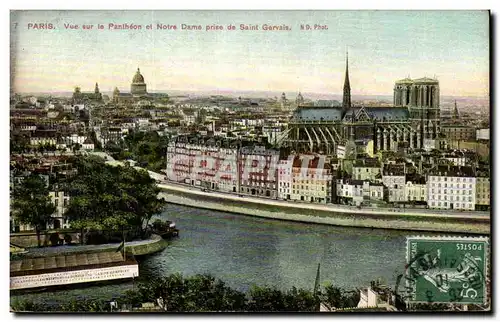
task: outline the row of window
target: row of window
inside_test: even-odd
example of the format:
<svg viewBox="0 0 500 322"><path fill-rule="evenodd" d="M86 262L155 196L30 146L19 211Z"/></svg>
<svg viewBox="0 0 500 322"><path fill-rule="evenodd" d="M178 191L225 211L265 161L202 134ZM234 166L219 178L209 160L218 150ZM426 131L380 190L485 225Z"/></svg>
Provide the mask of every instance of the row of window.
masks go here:
<svg viewBox="0 0 500 322"><path fill-rule="evenodd" d="M456 186L452 184L451 183L448 187L447 183L444 183L444 187L447 188L456 188L460 189L460 184L456 184ZM441 183L438 183L437 185L434 183L432 183L432 187L436 187L436 186L440 188L442 187ZM466 184L462 184L462 189L465 189L467 185ZM469 184L468 187L470 189L472 188L472 184Z"/></svg>
<svg viewBox="0 0 500 322"><path fill-rule="evenodd" d="M271 192L269 190L265 190L265 191L261 189L259 190L258 188L257 190L255 189L246 188L246 193L250 194L264 195L265 193L265 196L269 197L271 196ZM240 188L241 192L245 192L245 188Z"/></svg>
<svg viewBox="0 0 500 322"><path fill-rule="evenodd" d="M312 197L300 196L300 200L303 201L308 201L322 203L330 203L330 198L323 198L315 197L317 198ZM287 199L291 199L288 195ZM294 200L298 200L293 198L292 198ZM306 199L307 198L309 199Z"/></svg>
<svg viewBox="0 0 500 322"><path fill-rule="evenodd" d="M456 209L472 209L473 207L473 205L471 204L459 203L449 203L449 205L448 206L448 202L432 202L429 204L433 207L452 207Z"/></svg>
<svg viewBox="0 0 500 322"><path fill-rule="evenodd" d="M311 191L310 193L304 191L298 190L292 190L292 194L297 195L312 195L317 194ZM322 193L321 195L323 195Z"/></svg>
<svg viewBox="0 0 500 322"><path fill-rule="evenodd" d="M426 189L421 189L420 188L420 193L418 193L419 191L417 190L413 191L415 190L408 190L408 195L413 195L417 194L424 195L426 191L424 190Z"/></svg>
<svg viewBox="0 0 500 322"><path fill-rule="evenodd" d="M450 177L449 180L451 182L473 182L473 178L454 177ZM434 176L430 176L430 181L442 181L444 180L445 182L448 181L448 177Z"/></svg>
<svg viewBox="0 0 500 322"><path fill-rule="evenodd" d="M442 199L442 196L440 195L439 194L438 198L432 198L430 199L439 200L448 200L448 196L444 195ZM461 200L463 201L467 201L467 197L463 196L462 196ZM469 203L470 201L471 203L473 198L470 195L468 198ZM458 201L460 200L460 196L455 196L455 200ZM450 196L449 199L451 201L453 201L453 196Z"/></svg>
<svg viewBox="0 0 500 322"><path fill-rule="evenodd" d="M472 194L472 190L449 190L450 194L460 194L464 195L468 194L470 195ZM440 191L443 191L443 194L448 194L448 190L447 189L441 190L442 189L437 189L437 194L441 194L442 192ZM433 194L435 193L435 189L433 189L431 190Z"/></svg>
<svg viewBox="0 0 500 322"><path fill-rule="evenodd" d="M331 178L326 177L319 177L315 179L317 180L308 180L292 179L292 182L295 183L301 183L310 184L308 183L317 184L324 184L325 182L328 184L330 184Z"/></svg>
<svg viewBox="0 0 500 322"><path fill-rule="evenodd" d="M319 187L317 186L311 186L311 189L309 189L309 186L305 186L305 190L314 190L319 191ZM292 188L295 189L299 189L299 187L298 185L293 185ZM321 188L321 191L325 191L325 187L323 185ZM304 190L304 186L302 185L301 187L300 185L300 189L303 190Z"/></svg>
<svg viewBox="0 0 500 322"><path fill-rule="evenodd" d="M245 186L258 187L263 187L275 189L276 187L276 185L274 184L269 184L262 182L251 182L245 181L241 184Z"/></svg>
<svg viewBox="0 0 500 322"><path fill-rule="evenodd" d="M305 189L303 185L299 186L300 185L292 185L292 188L295 189L299 189L299 187L303 190L309 190L309 186L305 186ZM311 190L319 190L317 185L315 186L311 186ZM325 185L321 185L321 190L324 191L325 191ZM330 184L328 183L327 182L326 187L330 187Z"/></svg>
<svg viewBox="0 0 500 322"><path fill-rule="evenodd" d="M353 187L353 189L358 190L356 189L363 190L364 188L364 186L362 185L353 185L345 184L347 185L341 184L340 183L337 187L338 190L342 190L349 189L349 187ZM382 188L384 187L376 185L378 186L368 186L370 190L371 189L384 189Z"/></svg>
<svg viewBox="0 0 500 322"><path fill-rule="evenodd" d="M325 182L328 186L330 184L330 180L297 180L293 179L292 182L294 183L311 184L325 184Z"/></svg>

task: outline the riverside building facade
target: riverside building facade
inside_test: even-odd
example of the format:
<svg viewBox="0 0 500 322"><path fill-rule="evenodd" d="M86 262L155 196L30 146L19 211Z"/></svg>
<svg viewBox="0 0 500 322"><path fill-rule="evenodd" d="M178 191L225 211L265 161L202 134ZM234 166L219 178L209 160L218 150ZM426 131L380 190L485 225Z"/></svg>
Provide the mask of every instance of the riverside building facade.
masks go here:
<svg viewBox="0 0 500 322"><path fill-rule="evenodd" d="M476 178L471 167L449 166L436 166L431 172L428 177L427 185L428 197L428 206L432 209L447 209L474 210L476 201Z"/></svg>
<svg viewBox="0 0 500 322"><path fill-rule="evenodd" d="M288 154L283 150L268 149L263 146L251 146L243 147L236 144L221 144L212 139L205 141L191 141L179 137L170 142L167 151L166 179L172 182L192 186L204 190L218 191L237 195L312 203L338 203L355 205L389 203L401 206L407 204L434 209L454 209L471 211L489 208L489 181L487 174L476 173L475 167L444 165L436 164L423 171L421 167L406 163L382 162L374 158L359 159L352 165L352 175L338 167L338 160L323 154Z"/></svg>

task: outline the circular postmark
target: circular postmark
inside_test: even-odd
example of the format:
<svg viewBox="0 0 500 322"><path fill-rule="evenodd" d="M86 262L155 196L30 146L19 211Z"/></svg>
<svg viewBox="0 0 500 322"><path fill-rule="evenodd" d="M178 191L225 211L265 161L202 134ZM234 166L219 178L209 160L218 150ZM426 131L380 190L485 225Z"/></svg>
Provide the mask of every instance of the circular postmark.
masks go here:
<svg viewBox="0 0 500 322"><path fill-rule="evenodd" d="M489 301L488 254L488 238L446 237L407 237L407 260L404 273L398 276L395 289L396 305L400 309L417 309L421 307L425 309L448 309L458 305L476 304L480 306L487 305Z"/></svg>

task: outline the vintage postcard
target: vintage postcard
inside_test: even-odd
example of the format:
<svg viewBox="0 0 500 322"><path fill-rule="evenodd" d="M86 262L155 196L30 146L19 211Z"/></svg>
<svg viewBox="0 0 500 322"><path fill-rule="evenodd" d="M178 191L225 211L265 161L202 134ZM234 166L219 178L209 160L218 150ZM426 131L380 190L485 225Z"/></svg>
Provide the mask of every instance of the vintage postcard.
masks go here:
<svg viewBox="0 0 500 322"><path fill-rule="evenodd" d="M490 12L486 10L452 11L284 11L223 11L11 10L10 15L10 308L12 312L300 312L353 313L491 311L490 76Z"/></svg>

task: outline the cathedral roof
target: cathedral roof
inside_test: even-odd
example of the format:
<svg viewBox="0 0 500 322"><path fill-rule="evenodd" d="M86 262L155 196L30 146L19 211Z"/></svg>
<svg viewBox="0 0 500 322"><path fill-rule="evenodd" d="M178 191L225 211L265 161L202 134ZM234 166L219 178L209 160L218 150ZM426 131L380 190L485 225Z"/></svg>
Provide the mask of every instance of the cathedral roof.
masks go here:
<svg viewBox="0 0 500 322"><path fill-rule="evenodd" d="M364 110L371 120L383 121L400 120L405 120L409 119L409 110L405 107L352 107L346 111L344 119L346 121L350 121L353 115L359 118L361 109L365 109ZM343 115L341 107L299 107L295 112L295 119L302 121L343 121Z"/></svg>
<svg viewBox="0 0 500 322"><path fill-rule="evenodd" d="M303 121L342 121L342 112L341 108L329 107L311 107L307 108L307 107L303 108L299 107L295 112L295 119Z"/></svg>
<svg viewBox="0 0 500 322"><path fill-rule="evenodd" d="M140 72L140 69L138 68L136 73L133 78L133 83L144 83L144 78Z"/></svg>
<svg viewBox="0 0 500 322"><path fill-rule="evenodd" d="M409 110L405 107L365 107L365 110L369 116L379 121L387 120L408 119L409 117Z"/></svg>
<svg viewBox="0 0 500 322"><path fill-rule="evenodd" d="M363 109L369 117L373 120L382 121L401 120L405 120L409 118L409 110L405 107L353 107L346 112L346 120L350 121L350 117L352 117L353 113L359 118L360 116L359 110Z"/></svg>

